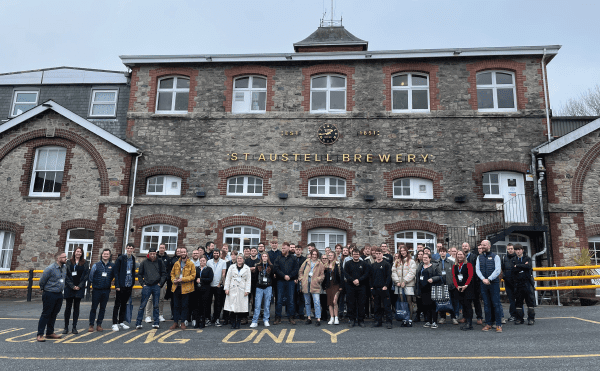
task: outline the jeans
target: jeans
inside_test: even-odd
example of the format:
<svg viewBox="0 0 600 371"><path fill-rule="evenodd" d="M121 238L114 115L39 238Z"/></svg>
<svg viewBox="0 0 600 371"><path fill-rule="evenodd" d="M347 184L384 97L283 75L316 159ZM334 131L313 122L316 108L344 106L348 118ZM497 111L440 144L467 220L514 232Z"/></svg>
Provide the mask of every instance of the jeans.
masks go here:
<svg viewBox="0 0 600 371"><path fill-rule="evenodd" d="M318 319L322 318L321 317L321 313L320 294L318 293L312 293L310 294L304 293L305 309L307 317L310 317L311 311L311 295L313 300L315 311L315 317Z"/></svg>
<svg viewBox="0 0 600 371"><path fill-rule="evenodd" d="M502 315L502 311L500 301L500 291L499 282L490 282L490 285L485 285L482 281L481 286L481 295L483 299L484 304L485 318L486 324L490 326L492 325L492 308L495 314L495 321L497 326L501 326Z"/></svg>
<svg viewBox="0 0 600 371"><path fill-rule="evenodd" d="M62 302L63 298L62 292L60 293L48 292L44 291L42 295L43 307L42 313L39 320L37 336L44 336L44 330L46 330L46 335L54 334L54 326L56 318L62 306Z"/></svg>
<svg viewBox="0 0 600 371"><path fill-rule="evenodd" d="M278 294L276 308L276 317L281 318L282 312L283 300L286 299L286 313L289 319L294 315L294 302L293 298L294 296L295 284L293 280L288 281L284 280L278 280L277 283Z"/></svg>
<svg viewBox="0 0 600 371"><path fill-rule="evenodd" d="M127 305L132 293L132 287L121 287L116 293L115 302L113 310L113 324L117 324L125 322L125 317L127 309Z"/></svg>
<svg viewBox="0 0 600 371"><path fill-rule="evenodd" d="M269 321L270 315L270 309L272 293L272 286L268 286L270 287L264 288L257 287L255 296L254 313L252 320L253 323L257 323L259 319L261 308L264 305L263 321Z"/></svg>
<svg viewBox="0 0 600 371"><path fill-rule="evenodd" d="M97 325L97 326L101 326L104 316L106 308L107 303L109 299L110 289L92 289L92 302L89 320L89 325L93 327L95 320ZM96 311L100 304L100 308L96 322Z"/></svg>
<svg viewBox="0 0 600 371"><path fill-rule="evenodd" d="M152 295L153 315L154 321L154 325L159 325L159 306L160 286L157 284L151 286L145 285L142 289L141 303L139 308L137 317L136 322L136 326L141 325L144 314L148 300Z"/></svg>
<svg viewBox="0 0 600 371"><path fill-rule="evenodd" d="M175 323L182 322L186 320L188 311L189 294L181 294L181 287L177 287L175 292L173 293L174 305L174 313L173 315Z"/></svg>
<svg viewBox="0 0 600 371"><path fill-rule="evenodd" d="M166 294L167 286L166 282L160 290L160 300L158 305L159 309L159 315L163 315L163 311L165 299L164 298ZM151 313L153 305L153 300L151 301L149 300L145 310L145 317L151 317Z"/></svg>

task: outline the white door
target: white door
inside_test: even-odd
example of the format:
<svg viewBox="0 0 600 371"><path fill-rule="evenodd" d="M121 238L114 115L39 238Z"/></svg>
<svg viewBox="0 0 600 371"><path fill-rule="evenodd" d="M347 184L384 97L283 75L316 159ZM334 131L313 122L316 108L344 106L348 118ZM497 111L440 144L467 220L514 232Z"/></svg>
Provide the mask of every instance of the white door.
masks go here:
<svg viewBox="0 0 600 371"><path fill-rule="evenodd" d="M67 231L67 239L65 248L65 252L67 255L67 259L71 258L75 248L80 247L84 250L84 258L91 264L93 242L94 232L93 230L79 229L75 229Z"/></svg>
<svg viewBox="0 0 600 371"><path fill-rule="evenodd" d="M498 241L491 247L491 251L496 254L502 257L508 252L506 251L508 243L512 243L514 245L518 243L522 245L524 250L524 254L531 257L531 245L529 237L525 235L513 233L505 237L504 241Z"/></svg>
<svg viewBox="0 0 600 371"><path fill-rule="evenodd" d="M501 185L500 189L504 200L504 208L505 222L526 223L527 219L523 174L514 173L500 173L500 179Z"/></svg>

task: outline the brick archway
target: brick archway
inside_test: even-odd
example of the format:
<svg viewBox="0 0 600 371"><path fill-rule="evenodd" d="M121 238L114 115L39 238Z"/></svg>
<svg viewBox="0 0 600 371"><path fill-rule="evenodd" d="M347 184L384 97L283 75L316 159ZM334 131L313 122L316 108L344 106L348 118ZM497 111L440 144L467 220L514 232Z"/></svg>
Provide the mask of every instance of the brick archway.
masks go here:
<svg viewBox="0 0 600 371"><path fill-rule="evenodd" d="M146 189L147 179L154 176L159 175L168 175L175 176L181 178L181 196L184 196L189 188L188 178L190 177L190 172L174 166L155 166L138 171L136 182L136 193L139 195L146 195Z"/></svg>
<svg viewBox="0 0 600 371"><path fill-rule="evenodd" d="M247 166L243 165L241 166L237 166L231 167L227 169L218 171L219 182L218 184L219 194L224 197L227 193L227 180L232 177L237 176L245 175L259 177L263 180L263 196L267 196L271 188L270 180L272 176L272 171L253 166Z"/></svg>
<svg viewBox="0 0 600 371"><path fill-rule="evenodd" d="M266 225L266 221L252 216L230 216L219 220L218 219L216 233L218 238L214 241L216 247L220 247L223 243L224 229L231 226L243 225L258 228L261 232L261 236L260 241L266 243L266 231L265 229Z"/></svg>
<svg viewBox="0 0 600 371"><path fill-rule="evenodd" d="M355 82L353 76L355 72L355 67L339 64L322 64L308 67L302 68L303 79L302 86L302 95L304 99L302 106L305 111L310 111L310 86L312 77L319 74L337 74L346 76L346 111L351 112L355 104L354 99L355 92L354 88Z"/></svg>
<svg viewBox="0 0 600 371"><path fill-rule="evenodd" d="M427 74L429 77L430 110L432 111L441 109L439 98L439 87L438 89L439 79L437 75L440 66L427 63L419 62L411 62L407 63L397 63L383 67L383 71L385 75L384 82L384 100L383 105L387 111L392 111L392 92L391 83L392 75L403 72L421 72Z"/></svg>
<svg viewBox="0 0 600 371"><path fill-rule="evenodd" d="M447 232L447 226L438 224L429 221L421 220L405 220L383 225L385 229L388 233L389 237L385 240L388 246L394 246L395 240L395 234L402 231L411 230L417 230L430 232L436 234L438 241L443 240Z"/></svg>
<svg viewBox="0 0 600 371"><path fill-rule="evenodd" d="M528 99L524 96L527 89L525 85L526 77L525 78L526 63L521 63L505 59L498 59L494 60L486 60L468 64L466 66L469 73L467 80L469 84L468 92L470 95L469 103L474 111L478 111L477 90L476 77L477 73L488 70L504 70L512 72L515 74L515 84L517 101L516 104L518 109L525 109Z"/></svg>
<svg viewBox="0 0 600 371"><path fill-rule="evenodd" d="M246 66L238 66L231 68L225 70L226 81L225 82L225 101L222 103L226 113L232 111L233 96L233 80L237 77L245 75L260 75L267 78L267 83L266 112L270 111L274 108L275 82L274 78L276 71L274 68L263 66L256 66L250 65Z"/></svg>
<svg viewBox="0 0 600 371"><path fill-rule="evenodd" d="M94 231L94 237L92 251L92 261L99 261L100 242L100 238L103 234L102 227L96 220L84 219L73 219L61 223L61 227L58 231L59 238L56 244L57 251L65 250L68 231L72 229L81 228L89 229ZM113 257L118 253L115 249L113 252Z"/></svg>
<svg viewBox="0 0 600 371"><path fill-rule="evenodd" d="M181 247L185 248L184 240L186 237L185 229L188 225L188 220L176 216L164 214L153 214L138 218L134 218L132 226L136 229L133 235L134 241L136 245L136 252L140 251L142 243L141 237L143 227L152 224L165 224L177 227L178 229L177 247Z"/></svg>
<svg viewBox="0 0 600 371"><path fill-rule="evenodd" d="M301 231L301 239L300 243L303 247L307 245L308 241L308 231L317 228L329 228L338 229L346 231L346 243L352 243L353 236L357 233L353 230L353 223L348 222L341 219L333 218L315 218L302 222Z"/></svg>
<svg viewBox="0 0 600 371"><path fill-rule="evenodd" d="M389 172L384 172L383 176L384 182L384 190L389 198L393 198L393 181L400 178L411 177L433 180L433 198L438 199L442 197L443 188L440 183L443 178L442 174L429 169L421 168L406 168L404 169L396 169Z"/></svg>
<svg viewBox="0 0 600 371"><path fill-rule="evenodd" d="M526 174L529 168L529 164L525 163L521 163L512 161L498 161L494 162L489 162L475 165L475 169L472 174L472 178L475 184L473 191L477 198L481 200L484 196L482 179L484 173L496 171L510 171L519 173Z"/></svg>
<svg viewBox="0 0 600 371"><path fill-rule="evenodd" d="M330 176L342 178L346 180L346 197L351 197L353 192L355 188L353 182L357 174L353 171L333 166L321 166L319 167L313 168L306 170L300 171L300 179L301 181L299 186L302 196L308 196L308 183L309 179L316 177L326 176Z"/></svg>
<svg viewBox="0 0 600 371"><path fill-rule="evenodd" d="M572 204L579 204L583 203L583 188L586 176L591 169L594 163L600 154L600 142L594 145L581 159L578 166L575 171L574 177L572 183Z"/></svg>

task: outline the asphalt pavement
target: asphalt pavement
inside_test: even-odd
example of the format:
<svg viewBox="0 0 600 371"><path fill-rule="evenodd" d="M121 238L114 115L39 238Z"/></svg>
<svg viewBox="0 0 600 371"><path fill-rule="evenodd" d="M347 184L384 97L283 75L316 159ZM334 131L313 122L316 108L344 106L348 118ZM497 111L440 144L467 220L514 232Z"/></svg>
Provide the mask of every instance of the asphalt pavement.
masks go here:
<svg viewBox="0 0 600 371"><path fill-rule="evenodd" d="M0 299L0 362L3 370L97 370L134 368L146 370L189 370L201 367L209 369L263 370L364 370L433 369L542 370L555 369L600 370L600 307L572 307L541 306L536 308L537 320L534 326L505 324L503 333L483 332L480 325L473 331L463 332L455 325L445 324L436 329L420 327L402 328L396 323L393 329L371 328L368 320L366 328L352 328L347 325L306 325L300 320L294 326L284 320L283 324L266 328L261 324L255 330L243 325L240 330L232 330L229 326L169 331L172 321L163 322L160 329L154 331L146 322L142 330L111 331L112 301L108 305L103 332L86 333L90 304L82 302L79 335L70 334L60 339L38 343L35 339L38 318L41 312L41 302L38 298L31 302L9 299ZM55 325L57 333L63 332L62 310ZM164 308L169 318L168 303Z"/></svg>

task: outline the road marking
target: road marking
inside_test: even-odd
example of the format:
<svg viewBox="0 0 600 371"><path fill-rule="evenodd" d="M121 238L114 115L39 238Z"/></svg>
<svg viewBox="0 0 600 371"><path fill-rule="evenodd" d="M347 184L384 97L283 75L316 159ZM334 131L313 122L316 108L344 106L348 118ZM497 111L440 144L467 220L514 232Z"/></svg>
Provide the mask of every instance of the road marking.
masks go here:
<svg viewBox="0 0 600 371"><path fill-rule="evenodd" d="M26 328L10 328L8 329L0 330L0 335L12 332L22 330Z"/></svg>
<svg viewBox="0 0 600 371"><path fill-rule="evenodd" d="M258 333L258 330L240 329L239 330L235 330L229 333L222 341L223 343L236 344L248 342ZM244 339L240 341L230 341L231 338L236 334L242 331L250 331L250 334Z"/></svg>
<svg viewBox="0 0 600 371"><path fill-rule="evenodd" d="M36 342L38 338L34 337L33 339L19 340L13 340L15 339L26 336L34 334L37 334L37 331L32 331L34 332L31 332L13 337L5 339L5 341L10 342Z"/></svg>
<svg viewBox="0 0 600 371"><path fill-rule="evenodd" d="M331 336L331 343L337 343L337 336L345 332L349 331L349 329L345 329L340 331L336 333L330 332L330 331L326 329L322 329L322 331L323 331Z"/></svg>
<svg viewBox="0 0 600 371"><path fill-rule="evenodd" d="M271 331L267 329L263 329L255 339L253 342L254 344L258 344L263 338L266 335L272 339L275 343L280 344L282 343L285 337L287 330L288 329L282 329L278 337L275 337L275 336Z"/></svg>
<svg viewBox="0 0 600 371"><path fill-rule="evenodd" d="M581 318L577 317L546 317L544 318L536 318L536 320L556 319L574 319L578 320L592 323L596 324L600 324L600 322L586 319Z"/></svg>
<svg viewBox="0 0 600 371"><path fill-rule="evenodd" d="M294 339L296 329L291 329L286 340L286 343L299 344L315 343L315 341L294 341L293 337Z"/></svg>
<svg viewBox="0 0 600 371"><path fill-rule="evenodd" d="M600 322L590 320L586 319L584 319L576 317L572 317L572 318L587 322L598 324L600 324Z"/></svg>

